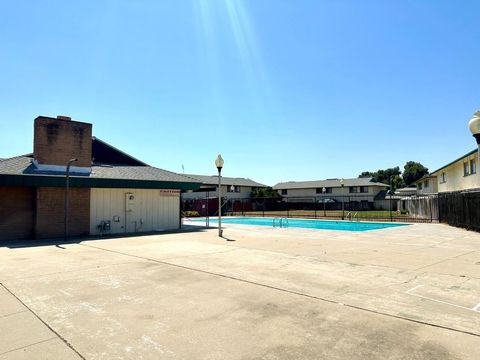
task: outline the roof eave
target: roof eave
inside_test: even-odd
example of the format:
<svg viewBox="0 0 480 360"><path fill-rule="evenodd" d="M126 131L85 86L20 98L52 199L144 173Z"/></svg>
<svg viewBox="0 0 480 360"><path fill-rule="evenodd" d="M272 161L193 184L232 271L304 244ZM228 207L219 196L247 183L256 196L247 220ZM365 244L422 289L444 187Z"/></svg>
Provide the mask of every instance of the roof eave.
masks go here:
<svg viewBox="0 0 480 360"><path fill-rule="evenodd" d="M459 161L469 156L470 156L478 151L478 149L474 149L468 153L447 164L436 170L431 172L430 175L432 175L442 170ZM436 174L435 176L437 176Z"/></svg>
<svg viewBox="0 0 480 360"><path fill-rule="evenodd" d="M195 190L201 187L201 183L195 182L164 181L152 180L124 179L101 178L83 177L78 177L74 176L69 179L69 187L88 188L134 188L157 189ZM36 175L4 174L0 174L0 186L40 187L65 187L65 176L41 175Z"/></svg>

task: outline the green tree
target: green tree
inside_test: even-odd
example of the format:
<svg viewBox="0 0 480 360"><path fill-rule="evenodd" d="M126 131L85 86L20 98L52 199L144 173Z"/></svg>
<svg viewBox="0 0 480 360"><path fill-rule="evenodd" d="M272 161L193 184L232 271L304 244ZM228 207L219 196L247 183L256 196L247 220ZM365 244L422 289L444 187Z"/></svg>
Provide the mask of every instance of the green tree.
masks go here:
<svg viewBox="0 0 480 360"><path fill-rule="evenodd" d="M360 178L371 178L375 177L375 173L374 172L366 171L364 172L363 172L357 177Z"/></svg>
<svg viewBox="0 0 480 360"><path fill-rule="evenodd" d="M381 183L387 184L392 186L392 190L394 190L405 186L403 179L401 176L401 172L399 166L391 168L384 169L380 169L375 172L366 171L361 173L358 178L365 177L372 177L372 181L376 182Z"/></svg>
<svg viewBox="0 0 480 360"><path fill-rule="evenodd" d="M409 161L405 164L403 174L403 179L405 184L410 185L421 178L425 175L428 174L428 168L427 168L421 164L422 163L411 161Z"/></svg>
<svg viewBox="0 0 480 360"><path fill-rule="evenodd" d="M253 188L250 195L251 199L255 200L256 199L262 199L266 198L273 199L277 199L281 198L280 194L275 190L270 187L266 187L262 188Z"/></svg>

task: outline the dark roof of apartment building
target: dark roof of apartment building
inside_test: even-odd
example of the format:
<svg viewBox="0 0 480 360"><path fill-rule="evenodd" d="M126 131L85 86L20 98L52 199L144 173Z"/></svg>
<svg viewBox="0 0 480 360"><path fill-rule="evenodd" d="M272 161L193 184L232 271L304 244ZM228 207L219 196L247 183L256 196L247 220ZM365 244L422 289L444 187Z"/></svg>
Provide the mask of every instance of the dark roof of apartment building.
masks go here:
<svg viewBox="0 0 480 360"><path fill-rule="evenodd" d="M276 190L289 189L303 189L318 188L341 187L341 179L325 179L327 180L307 181L297 181L281 182L276 185L272 188ZM343 183L345 187L356 186L371 186L388 187L389 185L383 183L373 182L371 178L354 178L352 179L343 179Z"/></svg>
<svg viewBox="0 0 480 360"><path fill-rule="evenodd" d="M259 183L248 178L234 177L227 177L221 176L222 185L232 186L231 185L237 186L256 187L267 187L267 185ZM195 180L200 182L204 185L218 185L218 175L214 175L210 176L206 175L186 174L185 175Z"/></svg>

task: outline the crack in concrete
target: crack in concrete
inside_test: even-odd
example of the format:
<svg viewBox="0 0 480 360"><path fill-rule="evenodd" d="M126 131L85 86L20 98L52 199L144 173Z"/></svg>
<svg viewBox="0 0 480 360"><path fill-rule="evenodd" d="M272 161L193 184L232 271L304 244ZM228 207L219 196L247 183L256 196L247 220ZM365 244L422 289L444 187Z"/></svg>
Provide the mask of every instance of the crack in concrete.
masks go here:
<svg viewBox="0 0 480 360"><path fill-rule="evenodd" d="M22 277L16 277L12 279L16 280L21 280L33 278L39 278L53 275L62 274L74 273L85 272L106 268L114 266L118 266L132 263L130 262L122 262L118 263L115 263L102 266L97 265L93 268L80 269L76 269L64 271L52 272L53 273L38 274ZM7 279L2 279L3 282L8 281L6 282L10 281Z"/></svg>
<svg viewBox="0 0 480 360"><path fill-rule="evenodd" d="M31 313L41 322L53 333L64 343L82 359L85 360L87 359L78 351L63 337L56 331L45 321L27 305L8 288L2 283L0 283L1 288L2 287L18 301Z"/></svg>
<svg viewBox="0 0 480 360"><path fill-rule="evenodd" d="M446 261L452 260L478 251L479 250L472 250L474 251L469 251L465 253L460 254L455 256L444 259L437 262L414 269L413 270L413 271L417 271L425 268L440 264Z"/></svg>
<svg viewBox="0 0 480 360"><path fill-rule="evenodd" d="M1 316L0 317L1 318L3 319L4 318L18 314L29 311L27 310L23 310L19 311L12 313Z"/></svg>
<svg viewBox="0 0 480 360"><path fill-rule="evenodd" d="M36 342L28 345L13 349L7 351L2 353L0 353L0 356L3 355L16 351L24 349L35 345L47 342L53 340L57 339L57 337L53 337L48 339Z"/></svg>
<svg viewBox="0 0 480 360"><path fill-rule="evenodd" d="M398 319L419 324L433 327L470 335L477 337L480 337L480 333L457 329L450 327L419 320L412 319L398 315L391 314L366 308L350 304L343 303L330 299L290 290L249 280L243 279L228 275L193 268L150 258L139 256L90 245L82 244L79 245L90 247L109 252L120 254L126 256L138 258L169 266L180 268L186 270L202 273L228 279L250 284L295 295L343 306L354 309Z"/></svg>

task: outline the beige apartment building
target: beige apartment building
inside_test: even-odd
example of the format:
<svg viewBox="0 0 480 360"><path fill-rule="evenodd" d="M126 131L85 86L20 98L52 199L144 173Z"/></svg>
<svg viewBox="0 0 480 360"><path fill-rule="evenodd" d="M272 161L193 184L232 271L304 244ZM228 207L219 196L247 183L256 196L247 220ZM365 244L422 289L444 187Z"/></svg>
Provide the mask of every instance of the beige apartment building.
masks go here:
<svg viewBox="0 0 480 360"><path fill-rule="evenodd" d="M299 199L304 198L306 199L327 197L333 199L341 200L342 197L349 196L361 196L363 200L373 202L379 193L388 189L389 185L381 183L373 182L371 178L354 178L350 179L332 179L313 181L303 181L299 182L295 181L284 182L276 184L273 188L284 198L292 199Z"/></svg>
<svg viewBox="0 0 480 360"><path fill-rule="evenodd" d="M325 204L327 208L333 210L343 208L353 210L364 210L383 209L388 207L388 201L385 200L387 191L389 185L372 181L372 178L352 178L350 179L332 179L313 181L293 181L278 183L273 187L282 197L284 201L293 204L299 204L318 203Z"/></svg>
<svg viewBox="0 0 480 360"><path fill-rule="evenodd" d="M417 190L417 194L428 194L470 190L480 188L480 175L478 172L478 150L476 149L455 160L425 176L416 182Z"/></svg>
<svg viewBox="0 0 480 360"><path fill-rule="evenodd" d="M264 188L268 186L247 178L233 177L228 177L222 176L221 179L222 184L221 189L222 197L228 199L250 199L250 196L252 189L259 188ZM200 188L194 191L187 191L182 194L182 199L187 200L200 199L204 199L208 197L218 197L218 176L214 175L210 176L206 175L188 174L184 174L184 176L188 177L201 184Z"/></svg>

